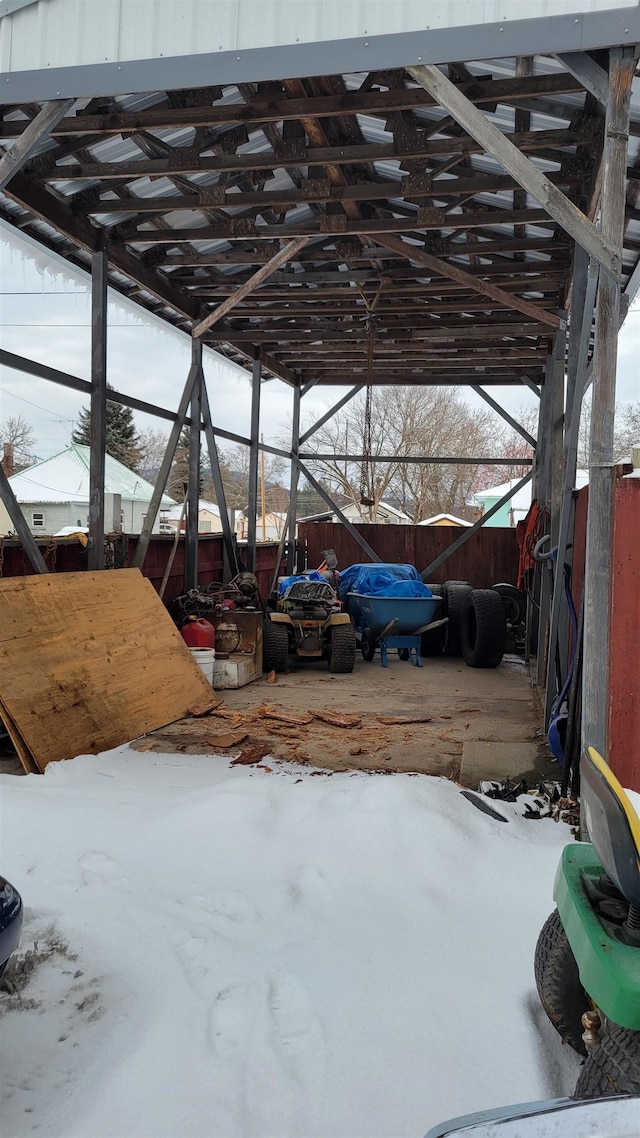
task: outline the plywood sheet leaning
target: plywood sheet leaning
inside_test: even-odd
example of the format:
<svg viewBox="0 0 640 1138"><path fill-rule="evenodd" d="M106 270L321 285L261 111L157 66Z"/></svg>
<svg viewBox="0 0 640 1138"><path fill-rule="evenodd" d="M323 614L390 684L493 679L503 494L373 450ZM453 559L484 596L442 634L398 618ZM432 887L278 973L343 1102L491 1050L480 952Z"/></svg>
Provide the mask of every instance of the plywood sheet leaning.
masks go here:
<svg viewBox="0 0 640 1138"><path fill-rule="evenodd" d="M219 701L198 667L149 581L136 568L112 571L84 572L0 579L0 713L26 769L43 771L48 762L106 750L182 717L191 706L209 701L212 708Z"/></svg>

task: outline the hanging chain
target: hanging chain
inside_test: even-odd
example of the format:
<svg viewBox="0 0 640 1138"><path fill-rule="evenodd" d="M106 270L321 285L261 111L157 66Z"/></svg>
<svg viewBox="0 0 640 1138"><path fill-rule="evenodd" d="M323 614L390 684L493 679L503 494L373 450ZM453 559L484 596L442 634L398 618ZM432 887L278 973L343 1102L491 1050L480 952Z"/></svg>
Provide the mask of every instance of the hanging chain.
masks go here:
<svg viewBox="0 0 640 1138"><path fill-rule="evenodd" d="M376 318L375 312L385 282L382 280L373 301L370 303L362 290L360 291L367 313L365 328L367 339L367 375L365 401L363 435L363 452L364 460L361 464L360 481L360 505L372 506L375 500L373 463L371 463L372 445L372 380Z"/></svg>

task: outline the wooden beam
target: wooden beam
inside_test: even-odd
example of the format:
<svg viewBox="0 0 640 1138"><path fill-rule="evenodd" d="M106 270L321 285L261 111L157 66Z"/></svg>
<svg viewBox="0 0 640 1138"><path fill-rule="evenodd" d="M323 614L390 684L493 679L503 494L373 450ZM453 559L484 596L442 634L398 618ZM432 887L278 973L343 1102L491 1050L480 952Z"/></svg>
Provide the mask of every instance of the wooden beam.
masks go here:
<svg viewBox="0 0 640 1138"><path fill-rule="evenodd" d="M359 114L382 117L392 113L437 105L438 99L420 89L402 87L394 90L349 92L344 94L304 98L253 98L250 103L243 102L191 107L162 107L136 112L112 112L104 114L80 114L60 122L51 130L54 136L94 133L113 135L182 127L203 127L275 123L296 120L306 116L321 118ZM528 98L540 95L581 93L584 86L570 74L564 72L557 75L536 76L529 79L473 80L461 84L459 90L478 104L510 103L517 98ZM0 123L0 138L12 138L22 133L22 123L3 119Z"/></svg>
<svg viewBox="0 0 640 1138"><path fill-rule="evenodd" d="M448 277L469 288L523 313L542 323L554 328L560 327L560 319L554 314L546 311L538 305L508 293L496 286L480 279L460 268L433 256L416 246L412 246L398 238L387 235L378 235L379 242L393 250L404 252L408 259L422 265L443 276Z"/></svg>
<svg viewBox="0 0 640 1138"><path fill-rule="evenodd" d="M554 56L594 96L602 106L606 106L608 100L609 84L607 72L585 51L554 55Z"/></svg>
<svg viewBox="0 0 640 1138"><path fill-rule="evenodd" d="M193 338L200 337L232 310L248 295L281 266L288 261L295 257L308 242L309 237L300 237L295 240L287 243L264 265L220 305L193 328Z"/></svg>
<svg viewBox="0 0 640 1138"><path fill-rule="evenodd" d="M0 190L4 189L14 175L31 157L38 145L48 137L53 129L74 104L74 99L47 101L35 118L26 125L11 148L3 154L0 160Z"/></svg>
<svg viewBox="0 0 640 1138"><path fill-rule="evenodd" d="M406 233L411 227L406 218L391 217L355 220L344 214L311 218L304 222L259 225L251 218L239 218L188 229L140 230L124 235L112 235L111 248L134 244L175 246L187 242L222 240L227 241L256 241L321 236L334 232L336 240L345 235L380 235L390 233ZM520 224L535 225L550 229L554 225L545 208L517 210L485 209L481 213L453 214L437 209L426 210L424 218L415 213L414 228L420 232L426 232L443 229L462 230Z"/></svg>
<svg viewBox="0 0 640 1138"><path fill-rule="evenodd" d="M288 164L281 154L269 152L254 154L223 154L212 158L202 157L192 149L174 151L171 158L125 160L110 162L80 162L76 165L67 164L47 170L41 175L43 182L112 179L134 181L145 177L154 178L195 173L244 173L283 168ZM369 143L309 148L304 151L304 163L319 166L369 164L386 161L429 160L457 155L462 158L483 152L483 147L474 139L467 136L455 136L425 141L417 131L404 140L392 143ZM518 133L506 136L522 151L537 153L564 147L573 147L583 139L576 132L564 129Z"/></svg>
<svg viewBox="0 0 640 1138"><path fill-rule="evenodd" d="M615 275L619 270L618 258L615 247L575 205L509 141L503 133L434 65L421 65L408 68L409 73L455 118L457 122L485 148L547 211L550 216L600 263Z"/></svg>
<svg viewBox="0 0 640 1138"><path fill-rule="evenodd" d="M0 499L4 506L23 547L24 551L36 573L48 573L48 569L41 552L35 541L25 517L18 502L8 479L0 463Z"/></svg>

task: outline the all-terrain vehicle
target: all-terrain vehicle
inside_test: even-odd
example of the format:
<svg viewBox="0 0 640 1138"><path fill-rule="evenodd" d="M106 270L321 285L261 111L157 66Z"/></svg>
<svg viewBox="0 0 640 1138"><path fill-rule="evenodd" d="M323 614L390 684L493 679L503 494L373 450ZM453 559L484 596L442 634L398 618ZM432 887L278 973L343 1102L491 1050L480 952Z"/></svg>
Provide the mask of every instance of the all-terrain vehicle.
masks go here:
<svg viewBox="0 0 640 1138"><path fill-rule="evenodd" d="M332 673L350 673L354 669L356 650L355 630L349 616L343 610L337 594L336 559L333 551L326 551L324 565L318 570L279 579L276 596L271 601L272 609L266 613L264 635L263 664L265 671L285 671L290 653L306 659L326 659Z"/></svg>
<svg viewBox="0 0 640 1138"><path fill-rule="evenodd" d="M555 910L542 928L535 952L535 978L541 1002L549 1018L566 1043L587 1057L576 1084L576 1098L640 1093L640 820L629 798L608 765L592 747L580 759L582 813L591 842L572 842L564 848L554 884Z"/></svg>

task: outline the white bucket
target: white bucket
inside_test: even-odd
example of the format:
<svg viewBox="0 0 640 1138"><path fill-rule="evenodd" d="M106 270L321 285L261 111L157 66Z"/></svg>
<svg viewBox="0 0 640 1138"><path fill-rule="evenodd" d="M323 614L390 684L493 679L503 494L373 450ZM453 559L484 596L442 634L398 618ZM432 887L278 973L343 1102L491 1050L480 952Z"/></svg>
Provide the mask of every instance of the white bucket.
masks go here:
<svg viewBox="0 0 640 1138"><path fill-rule="evenodd" d="M190 652L202 671L208 683L213 687L215 649L191 647Z"/></svg>

